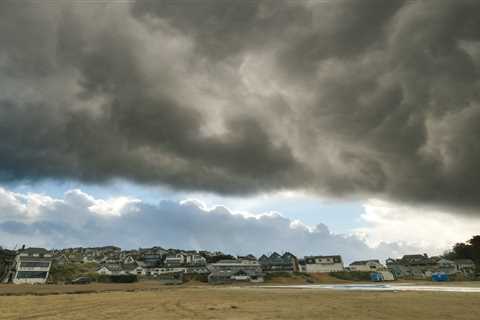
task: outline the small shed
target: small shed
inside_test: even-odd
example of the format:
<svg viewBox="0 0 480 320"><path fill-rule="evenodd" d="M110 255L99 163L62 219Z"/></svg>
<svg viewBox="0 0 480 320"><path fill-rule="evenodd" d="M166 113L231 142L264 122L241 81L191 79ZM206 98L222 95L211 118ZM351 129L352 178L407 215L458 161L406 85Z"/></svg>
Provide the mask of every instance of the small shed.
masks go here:
<svg viewBox="0 0 480 320"><path fill-rule="evenodd" d="M372 272L370 275L370 280L374 282L380 282L384 281L383 275L381 273L377 272Z"/></svg>
<svg viewBox="0 0 480 320"><path fill-rule="evenodd" d="M383 281L394 281L395 279L393 274L392 273L392 272L385 270L381 271L378 271L378 273L380 273L383 277Z"/></svg>
<svg viewBox="0 0 480 320"><path fill-rule="evenodd" d="M444 282L449 280L449 278L447 274L442 272L437 272L439 273L433 273L432 276L432 281L439 282Z"/></svg>
<svg viewBox="0 0 480 320"><path fill-rule="evenodd" d="M374 282L390 281L394 281L395 280L393 275L391 272L387 271L378 271L376 272L372 272L370 275L370 280Z"/></svg>

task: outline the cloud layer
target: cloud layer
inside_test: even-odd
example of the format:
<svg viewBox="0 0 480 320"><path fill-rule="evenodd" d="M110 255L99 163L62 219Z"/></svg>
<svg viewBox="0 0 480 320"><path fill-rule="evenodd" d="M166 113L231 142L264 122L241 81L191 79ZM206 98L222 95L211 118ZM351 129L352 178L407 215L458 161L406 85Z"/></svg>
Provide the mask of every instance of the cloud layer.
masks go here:
<svg viewBox="0 0 480 320"><path fill-rule="evenodd" d="M143 183L168 185L175 188L237 194L286 189L306 189L329 196L370 196L440 206L449 206L463 212L475 212L480 204L480 152L477 141L480 131L479 77L480 55L480 3L474 0L454 1L242 1L208 0L204 1L141 1L134 3L85 3L1 2L0 10L0 179L7 181L24 179L71 178L89 182L101 182L120 177Z"/></svg>
<svg viewBox="0 0 480 320"><path fill-rule="evenodd" d="M233 254L247 254L252 253L258 255L274 251L289 251L301 256L309 254L342 254L346 261L369 258L383 258L419 251L417 247L406 244L379 242L374 246L369 246L360 237L349 235L333 234L324 223L310 228L300 221L288 219L278 213L248 214L237 214L224 207L205 208L203 204L189 200L181 202L163 201L156 205L145 203L137 199L122 197L103 199L97 199L77 189L68 191L61 199L33 193L26 194L13 192L0 187L0 233L1 245L10 247L19 246L23 244L54 248L78 246L93 246L115 244L125 248L134 248L158 245L175 248L220 250Z"/></svg>

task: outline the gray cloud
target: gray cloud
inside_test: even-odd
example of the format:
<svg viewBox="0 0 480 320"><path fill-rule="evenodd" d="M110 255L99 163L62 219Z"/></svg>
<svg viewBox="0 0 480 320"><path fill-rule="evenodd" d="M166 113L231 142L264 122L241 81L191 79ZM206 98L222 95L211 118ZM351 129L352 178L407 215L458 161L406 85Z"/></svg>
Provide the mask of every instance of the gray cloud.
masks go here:
<svg viewBox="0 0 480 320"><path fill-rule="evenodd" d="M320 224L311 229L299 222L293 221L276 213L247 217L238 214L234 214L224 207L218 207L208 210L193 202L181 202L163 201L156 205L149 204L130 199L97 199L78 190L68 191L61 200L35 194L18 194L0 188L0 233L0 237L3 241L2 245L10 247L23 244L51 247L92 246L115 244L125 248L135 248L156 245L187 249L198 249L221 250L227 253L238 254L254 254L259 255L267 252L288 250L299 255L314 254L342 254L347 261L368 257L383 258L400 255L406 252L419 250L413 246L382 242L375 248L370 247L358 237L331 233L326 225Z"/></svg>
<svg viewBox="0 0 480 320"><path fill-rule="evenodd" d="M429 205L448 206L471 213L479 206L480 172L477 168L480 158L477 142L480 128L479 82L480 48L479 3L475 1L223 1L141 1L134 3L81 3L48 5L37 2L4 2L0 11L0 177L4 181L51 178L103 182L118 177L151 184L165 184L176 188L238 194L284 189L306 189L334 197L375 196Z"/></svg>

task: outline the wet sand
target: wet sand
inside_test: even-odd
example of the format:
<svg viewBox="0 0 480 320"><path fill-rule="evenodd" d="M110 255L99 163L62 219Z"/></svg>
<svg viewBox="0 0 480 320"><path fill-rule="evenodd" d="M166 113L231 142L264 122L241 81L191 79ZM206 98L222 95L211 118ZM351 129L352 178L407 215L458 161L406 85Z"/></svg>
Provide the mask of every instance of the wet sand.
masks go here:
<svg viewBox="0 0 480 320"><path fill-rule="evenodd" d="M365 319L417 320L466 319L477 320L480 313L480 293L430 292L382 292L340 291L320 289L312 290L286 289L264 289L257 287L213 287L209 286L197 287L182 286L178 287L163 286L158 288L138 291L123 291L76 294L59 294L39 296L32 295L16 296L0 296L0 319L50 319L54 320L83 319L95 320L106 319L194 319L199 320L208 319L343 319L361 320Z"/></svg>

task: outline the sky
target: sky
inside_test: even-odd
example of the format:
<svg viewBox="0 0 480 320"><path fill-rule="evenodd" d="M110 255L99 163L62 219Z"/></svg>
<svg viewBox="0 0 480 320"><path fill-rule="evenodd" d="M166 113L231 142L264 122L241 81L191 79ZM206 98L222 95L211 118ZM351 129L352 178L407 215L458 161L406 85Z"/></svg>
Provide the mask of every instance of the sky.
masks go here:
<svg viewBox="0 0 480 320"><path fill-rule="evenodd" d="M0 246L13 247L23 244L51 247L114 244L127 248L154 245L223 251L241 254L291 250L294 254L342 254L345 260L394 257L407 253L440 254L457 242L466 241L479 231L480 181L478 138L480 134L479 74L480 68L480 2L472 0L450 1L312 0L284 1L261 0L149 1L106 2L4 1L0 3Z"/></svg>

